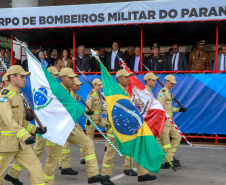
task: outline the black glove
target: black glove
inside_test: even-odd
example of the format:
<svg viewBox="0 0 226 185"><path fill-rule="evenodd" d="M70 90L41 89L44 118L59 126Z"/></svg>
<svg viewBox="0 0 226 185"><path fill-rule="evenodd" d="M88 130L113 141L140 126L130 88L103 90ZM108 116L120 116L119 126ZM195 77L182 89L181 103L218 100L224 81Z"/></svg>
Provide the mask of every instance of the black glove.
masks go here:
<svg viewBox="0 0 226 185"><path fill-rule="evenodd" d="M25 142L26 145L35 143L35 141L34 137L30 137L26 139Z"/></svg>
<svg viewBox="0 0 226 185"><path fill-rule="evenodd" d="M186 110L185 106L184 108L180 108L179 111L180 112L185 112Z"/></svg>
<svg viewBox="0 0 226 185"><path fill-rule="evenodd" d="M93 115L94 113L94 111L90 112L91 111L86 111L86 114L89 115Z"/></svg>
<svg viewBox="0 0 226 185"><path fill-rule="evenodd" d="M44 130L40 130L42 129L39 127L37 128L35 133L38 134L45 134L47 131L47 127L44 127Z"/></svg>
<svg viewBox="0 0 226 185"><path fill-rule="evenodd" d="M89 125L91 124L89 120L87 120L86 125L90 126Z"/></svg>

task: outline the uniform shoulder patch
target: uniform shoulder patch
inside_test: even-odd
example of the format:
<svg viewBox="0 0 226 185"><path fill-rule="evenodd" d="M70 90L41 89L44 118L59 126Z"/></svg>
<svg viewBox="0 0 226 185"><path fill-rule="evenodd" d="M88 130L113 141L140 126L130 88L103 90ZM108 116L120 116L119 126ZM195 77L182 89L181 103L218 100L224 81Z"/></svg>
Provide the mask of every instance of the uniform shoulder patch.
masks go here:
<svg viewBox="0 0 226 185"><path fill-rule="evenodd" d="M8 89L4 89L2 92L2 94L6 94L10 91Z"/></svg>
<svg viewBox="0 0 226 185"><path fill-rule="evenodd" d="M3 97L1 98L0 99L0 103L7 102L7 100L8 102L7 97Z"/></svg>
<svg viewBox="0 0 226 185"><path fill-rule="evenodd" d="M167 90L163 89L162 88L162 92L165 92Z"/></svg>
<svg viewBox="0 0 226 185"><path fill-rule="evenodd" d="M160 94L160 97L164 97L166 95L164 94Z"/></svg>

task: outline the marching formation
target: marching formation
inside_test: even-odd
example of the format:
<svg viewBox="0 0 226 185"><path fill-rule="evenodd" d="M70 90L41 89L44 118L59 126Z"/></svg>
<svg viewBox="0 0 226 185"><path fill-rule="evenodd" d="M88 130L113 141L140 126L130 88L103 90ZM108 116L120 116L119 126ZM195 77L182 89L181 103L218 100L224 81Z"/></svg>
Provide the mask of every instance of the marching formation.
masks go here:
<svg viewBox="0 0 226 185"><path fill-rule="evenodd" d="M160 168L165 169L171 167L181 167L180 161L174 157L182 137L170 120L173 120L173 112L185 112L187 108L176 108L172 107L173 96L170 91L177 83L174 75L167 75L165 78L165 84L158 94L157 100L154 99L152 91L156 84L156 81L160 78L151 72L147 73L144 77L145 85L142 92L136 89L136 83L132 79L136 78L134 74L127 68L121 69L116 72L116 83L96 55L97 59L100 62L102 81L97 78L93 80L91 84L93 88L86 98L85 103L77 92L83 84L71 68L65 67L59 73L56 67L50 67L46 70L32 55L34 61L28 61L28 63L36 62L45 73L50 82L55 82L49 85L57 100L61 102L64 107L69 106L68 102L63 102L54 90L54 84L57 84L57 89L69 97L70 103L79 104L79 100L87 109L74 110L73 114L76 114L78 118L72 118L74 125L70 131L66 140L63 145L52 139L48 135L51 126L40 119L44 127L38 127L28 122L28 117L21 94L21 88L25 87L26 77L32 75L30 72L26 72L21 66L17 65L11 66L7 71L3 78L5 88L0 91L0 185L2 185L4 180L12 182L15 185L24 185L19 179L19 176L24 167L28 169L32 185L50 185L54 184L54 174L58 164L62 175L78 175L78 172L72 169L70 147L72 143L80 147L81 163L85 165L89 184L99 182L104 185L115 185L110 179L114 165L114 158L117 153L125 155L125 162L123 168L125 175L132 176L138 176L138 182L150 181L156 179L156 175L150 175L149 171L157 173ZM103 128L107 131L106 144L106 149L103 160L101 173L98 165L93 141L96 125ZM77 121L81 114L86 115L85 133ZM53 97L48 89L40 91L41 87L39 88L40 96L45 94L44 98L38 100L35 104L38 105L39 101L44 101L46 96ZM46 145L47 157L43 171L40 157ZM33 116L37 122L37 117L41 118L38 111L42 108L48 110L48 106L36 107ZM151 115L150 110L157 110L152 106L157 102L160 109ZM145 96L150 98L146 104L140 97L143 91ZM10 170L5 174L6 169L15 157L15 161ZM137 164L137 173L132 169L134 160ZM105 97L99 92L103 85ZM152 118L156 116L161 118L158 122ZM107 114L107 119L102 118L103 113ZM54 111L52 106L50 111ZM60 77L60 86L58 80ZM150 155L146 155L149 151ZM33 149L31 144L34 144ZM70 112L69 108L66 109Z"/></svg>

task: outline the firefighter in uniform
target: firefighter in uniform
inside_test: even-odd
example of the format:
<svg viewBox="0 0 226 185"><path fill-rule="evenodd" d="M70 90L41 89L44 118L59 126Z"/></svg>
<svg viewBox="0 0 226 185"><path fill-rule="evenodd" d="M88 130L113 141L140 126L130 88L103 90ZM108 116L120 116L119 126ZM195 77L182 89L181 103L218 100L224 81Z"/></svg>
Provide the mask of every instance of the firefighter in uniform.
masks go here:
<svg viewBox="0 0 226 185"><path fill-rule="evenodd" d="M62 150L61 157L60 155L59 162L59 167L61 170L61 175L78 175L78 172L73 170L71 167L71 155L70 150L71 144L67 141L64 146ZM78 75L76 75L76 77L74 79L74 84L72 85L70 93L73 98L78 102L77 96L76 95L76 91L78 91L80 86L80 85L84 84L80 82L78 78ZM77 122L76 125L80 131L84 132L80 125ZM81 147L80 149L81 155L81 159L83 159L82 153L83 149ZM61 84L62 86L62 83Z"/></svg>
<svg viewBox="0 0 226 185"><path fill-rule="evenodd" d="M16 159L12 167L8 172L8 173L5 177L6 181L8 178L8 180L12 179L11 183L13 181L15 180L13 179L17 179L17 185L22 185L23 183L18 180L18 178L20 174L23 169L23 165L17 160ZM54 145L51 142L47 141L43 138L37 135L36 136L36 141L33 148L36 155L40 160L40 158L42 153L45 147L45 145ZM46 69L58 80L59 73L57 68L53 66L50 67ZM52 149L52 147L49 148Z"/></svg>
<svg viewBox="0 0 226 185"><path fill-rule="evenodd" d="M149 73L148 73L144 76L145 86L148 91L153 95L152 88L155 87L156 83L156 80L160 78L156 76L155 75L155 74L151 72Z"/></svg>
<svg viewBox="0 0 226 185"><path fill-rule="evenodd" d="M99 174L99 170L97 161L95 153L93 141L86 135L81 131L79 130L78 126L75 126L72 131L67 140L69 143L74 144L78 146L84 150L84 157L86 164L86 168L88 179L88 183L92 183L101 182L107 181L110 178L107 176L103 176ZM63 68L60 73L59 75L61 79L61 84L66 91L70 94L71 94L70 89L74 83L74 77L76 76L71 68ZM48 167L46 162L44 169L44 174L54 178L54 172L56 167L58 163L59 157L61 152L57 151L56 151L58 158L53 160L51 156L47 156L47 161L49 161L50 166L49 164ZM51 181L52 183L47 183L49 184L53 184L53 178L46 181ZM62 166L63 170L64 166Z"/></svg>
<svg viewBox="0 0 226 185"><path fill-rule="evenodd" d="M8 69L7 74L9 86L2 91L0 97L1 114L0 121L0 159L0 184L3 185L3 176L5 171L14 157L17 160L24 166L28 169L32 185L44 185L44 178L43 173L42 166L40 162L36 156L32 148L29 144L33 144L36 140L28 133L35 134L45 134L47 130L45 126L44 131L31 124L25 120L25 110L22 98L20 92L21 92L20 88L24 88L26 80L25 76L29 76L31 73L24 71L22 67L18 65L14 65ZM13 184L20 183L21 182L14 179ZM12 182L12 178L8 180Z"/></svg>
<svg viewBox="0 0 226 185"><path fill-rule="evenodd" d="M179 145L182 137L172 124L167 119L163 130L160 136L161 145L164 151L168 157L169 159L175 167L179 167L181 166L180 161L174 158L174 154L176 153L177 148ZM175 86L173 85L177 84L175 77L172 75L167 75L165 78L165 83L164 88L162 88L158 94L157 100L161 103L164 109L172 120L173 120L173 112L186 112L186 107L185 109L172 107L172 96L170 92L170 90ZM161 168L169 168L170 166L166 159L165 160L165 164L161 166L163 167ZM171 142L169 135L172 137Z"/></svg>
<svg viewBox="0 0 226 185"><path fill-rule="evenodd" d="M160 55L159 54L160 47L159 47L157 43L153 43L155 44L151 45L151 49L153 53L154 54L148 57L148 62L147 67L148 67L150 71L165 71L166 69L166 61L164 60L164 56Z"/></svg>
<svg viewBox="0 0 226 185"><path fill-rule="evenodd" d="M105 154L103 159L102 170L102 175L107 175L111 176L113 168L114 162L114 158L116 154L116 152L111 146L108 142L107 145L107 150ZM116 74L116 78L120 87L122 88L125 93L129 96L129 94L126 87L129 85L129 78L132 74L133 73L129 73L124 69L120 69ZM139 182L154 180L156 179L156 176L149 175L147 170L142 167L138 164L137 163L138 181ZM137 176L137 173L132 170L131 168L133 165L133 159L129 157L126 156L124 167L124 174L128 175L132 174L132 176ZM117 147L117 144L115 139L114 134L113 128L111 128L107 131L107 135L110 141ZM101 183L104 185L114 185L114 183L109 180L109 183L107 184Z"/></svg>
<svg viewBox="0 0 226 185"><path fill-rule="evenodd" d="M197 50L194 51L190 53L189 60L189 65L188 69L193 71L194 70L211 70L209 61L209 57L208 53L204 52L205 40L201 40L197 42Z"/></svg>
<svg viewBox="0 0 226 185"><path fill-rule="evenodd" d="M90 108L93 112L94 110L94 115L91 115L90 117L94 122L97 126L104 128L106 127L107 122L106 120L102 118L101 111L106 111L106 107L103 106L101 97L100 97L98 93L102 86L102 83L100 79L94 79L92 83L94 87L92 91L91 91L87 97L86 103ZM86 131L88 136L89 136L93 141L95 128L87 119L86 124Z"/></svg>

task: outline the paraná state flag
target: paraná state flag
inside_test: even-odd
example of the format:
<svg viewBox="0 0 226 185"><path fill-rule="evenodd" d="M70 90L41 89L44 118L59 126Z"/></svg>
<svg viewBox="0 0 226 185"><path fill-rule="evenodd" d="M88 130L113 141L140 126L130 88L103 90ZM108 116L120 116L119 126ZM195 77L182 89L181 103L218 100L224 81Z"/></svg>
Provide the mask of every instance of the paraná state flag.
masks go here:
<svg viewBox="0 0 226 185"><path fill-rule="evenodd" d="M127 87L130 97L134 105L139 111L141 115L142 116L154 135L155 136L160 137L160 135L164 128L165 122L167 118L167 115L165 111L159 101L155 99L151 93L146 89L144 84L133 74L130 78L129 84ZM130 73L131 73L131 71L126 64L127 63L120 62L121 67L122 67Z"/></svg>
<svg viewBox="0 0 226 185"><path fill-rule="evenodd" d="M31 73L30 78L32 92L34 105L34 110L37 116L43 125L47 127L47 133L41 136L46 139L50 141L63 146L75 125L82 114L85 110L82 105L76 102L72 97L60 84L53 75L48 72L45 68L32 54L29 50L25 48L27 53L28 66Z"/></svg>
<svg viewBox="0 0 226 185"><path fill-rule="evenodd" d="M116 141L119 149L122 154L134 158L134 161L141 165L143 167L155 173L158 173L165 156L164 152L157 142L153 134L141 115L136 107L132 103L129 97L125 93L122 89L114 80L100 61L99 61L101 68L101 74L104 92L105 97L107 106L108 117L111 124L113 128Z"/></svg>

